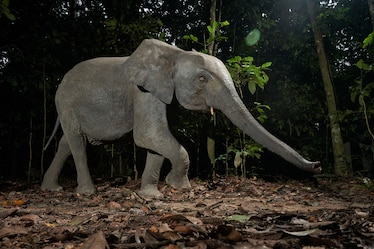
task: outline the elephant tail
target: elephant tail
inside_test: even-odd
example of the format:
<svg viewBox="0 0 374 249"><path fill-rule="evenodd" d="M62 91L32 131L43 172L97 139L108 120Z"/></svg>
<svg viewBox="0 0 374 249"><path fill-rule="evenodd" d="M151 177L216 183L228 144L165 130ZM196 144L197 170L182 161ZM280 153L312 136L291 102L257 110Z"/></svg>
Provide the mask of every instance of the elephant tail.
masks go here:
<svg viewBox="0 0 374 249"><path fill-rule="evenodd" d="M60 125L60 121L59 117L57 117L54 128L50 137L43 149L45 151L48 147L55 135Z"/></svg>

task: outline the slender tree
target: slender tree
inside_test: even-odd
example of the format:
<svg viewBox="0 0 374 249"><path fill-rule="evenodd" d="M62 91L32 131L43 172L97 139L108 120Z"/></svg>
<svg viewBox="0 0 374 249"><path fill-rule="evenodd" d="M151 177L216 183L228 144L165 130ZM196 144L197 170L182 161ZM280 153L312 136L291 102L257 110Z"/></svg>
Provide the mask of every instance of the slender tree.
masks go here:
<svg viewBox="0 0 374 249"><path fill-rule="evenodd" d="M369 11L371 19L371 23L374 30L374 0L368 0Z"/></svg>
<svg viewBox="0 0 374 249"><path fill-rule="evenodd" d="M323 83L326 94L326 99L327 103L329 120L330 122L332 143L334 160L334 169L336 174L341 176L348 175L350 171L347 166L346 160L344 154L344 150L343 141L340 128L336 103L335 96L329 64L325 50L322 37L322 33L319 22L316 17L317 16L315 2L314 0L306 0L307 4L308 13L310 18L317 52L320 69Z"/></svg>

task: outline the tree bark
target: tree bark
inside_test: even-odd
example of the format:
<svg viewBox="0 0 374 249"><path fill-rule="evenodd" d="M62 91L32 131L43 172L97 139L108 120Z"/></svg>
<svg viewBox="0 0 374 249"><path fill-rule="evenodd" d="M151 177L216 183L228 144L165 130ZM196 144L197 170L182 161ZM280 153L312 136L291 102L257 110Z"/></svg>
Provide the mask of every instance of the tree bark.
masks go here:
<svg viewBox="0 0 374 249"><path fill-rule="evenodd" d="M335 174L341 176L345 176L350 173L350 169L348 169L345 157L343 142L339 123L334 90L332 82L332 77L329 69L329 65L326 53L324 47L322 36L322 32L316 17L317 16L316 9L315 0L306 0L308 13L310 18L319 62L322 79L324 87L326 94L326 98L328 110L328 114L331 130L332 145L334 160L334 166Z"/></svg>
<svg viewBox="0 0 374 249"><path fill-rule="evenodd" d="M210 26L211 26L213 30L212 31L209 35L209 39L211 42L208 46L208 54L213 56L217 55L215 53L215 45L216 47L215 41L216 31L214 23L217 21L216 18L216 0L211 0L210 13ZM215 179L215 160L214 162L215 156L215 139L211 137L207 136L207 147L208 153L212 166L212 178ZM213 115L212 119L215 119L215 114L211 114Z"/></svg>
<svg viewBox="0 0 374 249"><path fill-rule="evenodd" d="M214 39L216 35L216 31L214 23L216 22L216 0L211 0L210 13L210 26L211 26L213 30L209 35L209 39L210 37L211 42L208 46L208 54L211 55L215 56L214 50L215 45L215 41Z"/></svg>
<svg viewBox="0 0 374 249"><path fill-rule="evenodd" d="M370 12L371 22L373 29L374 31L374 0L368 0L369 12Z"/></svg>

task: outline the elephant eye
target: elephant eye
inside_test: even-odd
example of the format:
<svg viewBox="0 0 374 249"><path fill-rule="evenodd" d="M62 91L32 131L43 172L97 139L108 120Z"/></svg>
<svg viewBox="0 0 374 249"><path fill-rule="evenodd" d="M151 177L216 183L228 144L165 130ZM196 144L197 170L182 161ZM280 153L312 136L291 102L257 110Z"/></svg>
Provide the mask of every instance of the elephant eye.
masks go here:
<svg viewBox="0 0 374 249"><path fill-rule="evenodd" d="M200 76L199 79L200 82L205 82L206 81L206 77L202 76Z"/></svg>

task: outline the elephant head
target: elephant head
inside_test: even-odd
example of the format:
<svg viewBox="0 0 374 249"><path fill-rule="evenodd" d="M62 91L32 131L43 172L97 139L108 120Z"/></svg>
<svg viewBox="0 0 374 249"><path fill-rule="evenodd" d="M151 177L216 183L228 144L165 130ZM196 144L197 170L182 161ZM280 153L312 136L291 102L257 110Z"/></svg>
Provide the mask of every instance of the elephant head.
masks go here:
<svg viewBox="0 0 374 249"><path fill-rule="evenodd" d="M130 57L126 63L129 80L134 84L149 92L166 104L170 104L175 94L178 101L184 108L192 110L199 110L208 111L212 108L220 110L239 128L245 133L271 151L277 154L297 167L307 171L316 172L321 172L320 162L311 162L307 160L289 146L272 135L262 126L255 119L244 105L237 93L230 75L224 64L220 60L215 57L204 54L194 51L185 51L157 40L151 39L149 40L144 40L134 53Z"/></svg>

